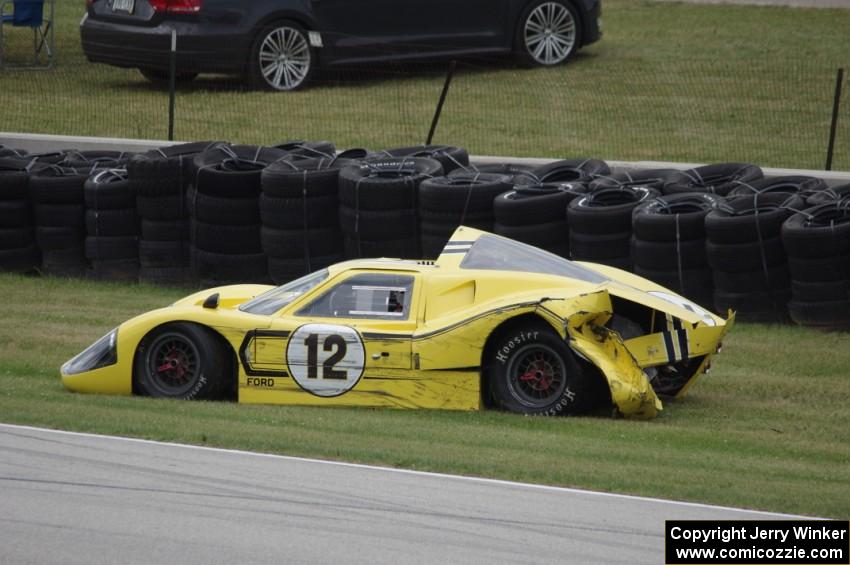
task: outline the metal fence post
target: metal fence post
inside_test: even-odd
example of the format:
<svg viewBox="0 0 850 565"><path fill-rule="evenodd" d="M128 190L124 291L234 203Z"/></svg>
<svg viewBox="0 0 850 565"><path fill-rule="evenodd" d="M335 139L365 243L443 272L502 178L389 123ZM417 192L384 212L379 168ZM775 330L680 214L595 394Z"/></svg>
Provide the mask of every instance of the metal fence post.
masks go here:
<svg viewBox="0 0 850 565"><path fill-rule="evenodd" d="M456 66L456 61L452 60L449 67L441 94L431 125L425 145L431 145L442 111L451 83Z"/></svg>
<svg viewBox="0 0 850 565"><path fill-rule="evenodd" d="M833 158L834 148L840 104L844 74L844 68L838 68L835 87L833 108L825 167L827 171L831 170Z"/></svg>
<svg viewBox="0 0 850 565"><path fill-rule="evenodd" d="M168 122L168 140L173 142L174 136L174 116L175 102L176 80L176 66L177 33L175 29L171 29L171 46L169 72L169 99Z"/></svg>

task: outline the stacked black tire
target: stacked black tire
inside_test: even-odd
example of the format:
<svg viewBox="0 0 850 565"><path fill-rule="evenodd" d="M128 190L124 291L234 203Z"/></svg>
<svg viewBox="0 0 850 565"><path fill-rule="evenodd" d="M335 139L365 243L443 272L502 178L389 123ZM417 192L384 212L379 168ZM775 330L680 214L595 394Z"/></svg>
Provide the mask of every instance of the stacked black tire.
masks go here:
<svg viewBox="0 0 850 565"><path fill-rule="evenodd" d="M85 244L85 253L90 265L90 274L94 279L102 280L139 281L139 226L136 211L136 195L128 180L126 169L108 169L94 172L84 185L86 237Z"/></svg>
<svg viewBox="0 0 850 565"><path fill-rule="evenodd" d="M635 208L633 215L632 259L635 273L670 289L709 309L714 310L712 270L708 263L706 249L705 216L722 202L723 198L707 193L683 193L657 197L647 201Z"/></svg>
<svg viewBox="0 0 850 565"><path fill-rule="evenodd" d="M29 180L30 196L34 206L36 225L36 239L42 253L42 261L41 270L43 274L56 276L81 277L85 275L88 267L84 244L86 234L85 229L85 211L84 186L92 171L50 165L33 170Z"/></svg>
<svg viewBox="0 0 850 565"><path fill-rule="evenodd" d="M797 324L825 329L850 330L850 198L820 204L787 218L782 227L782 240L788 255L791 281L792 299L788 305L790 317Z"/></svg>
<svg viewBox="0 0 850 565"><path fill-rule="evenodd" d="M259 202L259 212L262 223L261 236L262 249L268 258L268 272L273 282L281 284L340 261L344 258L343 241L339 226L338 202L339 182L339 170L351 162L330 157L302 157L298 155L288 155L264 169L261 176L262 191Z"/></svg>
<svg viewBox="0 0 850 565"><path fill-rule="evenodd" d="M588 261L607 265L628 271L632 270L631 248L632 230L632 212L640 204L659 195L655 189L638 186L611 187L598 188L571 201L567 210L571 258L575 260Z"/></svg>
<svg viewBox="0 0 850 565"><path fill-rule="evenodd" d="M136 194L137 213L140 221L139 259L140 266L139 281L148 283L178 286L189 285L194 281L189 268L189 214L186 198L188 187L192 178L192 159L200 152L216 146L221 142L198 142L167 147L151 151L130 160L127 164L128 180L131 191Z"/></svg>
<svg viewBox="0 0 850 565"><path fill-rule="evenodd" d="M728 193L730 197L772 193L793 194L799 194L805 197L813 196L827 189L825 180L814 177L798 175L788 175L761 179L741 184Z"/></svg>
<svg viewBox="0 0 850 565"><path fill-rule="evenodd" d="M550 183L563 182L588 184L599 177L610 175L611 171L607 163L598 159L583 158L579 159L569 159L557 161L533 168L532 173L538 183Z"/></svg>
<svg viewBox="0 0 850 565"><path fill-rule="evenodd" d="M725 196L740 186L749 184L763 178L763 171L756 165L741 163L722 163L703 166L676 173L668 178L662 191L665 194L672 194L696 192L707 192Z"/></svg>
<svg viewBox="0 0 850 565"><path fill-rule="evenodd" d="M740 320L749 322L780 323L788 319L788 303L791 297L788 262L781 236L782 223L795 211L805 206L802 197L780 193L766 193L731 198L707 215L705 223L707 237L706 254L713 271L715 288L714 301L716 311L722 313L730 309L737 311Z"/></svg>
<svg viewBox="0 0 850 565"><path fill-rule="evenodd" d="M89 169L94 170L126 167L127 162L133 158L136 154L127 152L103 150L94 150L86 151L70 150L65 152L62 159L58 164L65 167L80 169Z"/></svg>
<svg viewBox="0 0 850 565"><path fill-rule="evenodd" d="M373 155L375 157L387 156L388 157L420 157L433 159L439 162L442 166L443 173L448 174L456 169L465 170L470 166L468 150L459 147L443 145L422 145L420 146L404 147L385 150Z"/></svg>
<svg viewBox="0 0 850 565"><path fill-rule="evenodd" d="M287 155L284 150L267 147L240 145L218 145L197 155L193 160L192 185L187 195L191 219L190 241L192 270L203 288L236 283L266 283L270 282L267 259L262 247L259 202L262 172L269 164Z"/></svg>
<svg viewBox="0 0 850 565"><path fill-rule="evenodd" d="M420 157L387 157L366 159L359 163L343 167L339 174L339 214L346 256L350 258L375 257L418 258L420 254L417 205L420 184L427 179L443 175L442 165L436 160Z"/></svg>
<svg viewBox="0 0 850 565"><path fill-rule="evenodd" d="M494 201L495 233L545 250L565 258L570 258L569 227L567 216L567 209L571 201L589 191L584 183L535 183L533 184L516 184L513 190L500 194ZM517 179L526 182L526 179Z"/></svg>
<svg viewBox="0 0 850 565"><path fill-rule="evenodd" d="M29 195L29 179L28 162L14 157L21 157L20 153L0 148L0 153L6 153L9 157L0 159L0 271L25 273L33 270L40 266L40 253L35 241L34 222Z"/></svg>
<svg viewBox="0 0 850 565"><path fill-rule="evenodd" d="M511 177L492 173L468 172L456 172L454 174L426 179L420 184L418 197L422 251L422 257L432 259L437 257L458 226L462 225L490 232L494 231L495 214L494 209L494 199L512 188Z"/></svg>

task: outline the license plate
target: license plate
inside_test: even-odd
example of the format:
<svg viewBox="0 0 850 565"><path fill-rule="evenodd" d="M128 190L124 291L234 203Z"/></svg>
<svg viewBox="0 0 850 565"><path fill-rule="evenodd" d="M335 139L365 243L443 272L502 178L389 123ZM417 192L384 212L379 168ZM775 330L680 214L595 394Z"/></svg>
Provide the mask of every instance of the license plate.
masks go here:
<svg viewBox="0 0 850 565"><path fill-rule="evenodd" d="M112 10L116 12L119 11L126 12L131 14L133 13L134 5L135 0L113 0L112 6Z"/></svg>

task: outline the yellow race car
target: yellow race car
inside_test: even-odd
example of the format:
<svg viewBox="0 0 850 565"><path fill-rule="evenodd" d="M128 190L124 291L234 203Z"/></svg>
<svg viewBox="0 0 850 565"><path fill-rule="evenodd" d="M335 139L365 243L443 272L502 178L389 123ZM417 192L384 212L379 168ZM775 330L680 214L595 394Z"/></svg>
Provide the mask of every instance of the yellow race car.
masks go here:
<svg viewBox="0 0 850 565"><path fill-rule="evenodd" d="M600 396L625 417L652 418L662 406L657 395L680 396L709 365L734 317L724 320L669 290L630 273L602 265L574 262L496 235L462 227L457 230L436 261L358 260L341 263L281 286L235 285L202 291L125 322L61 367L62 381L71 391L193 399L234 398L246 403L448 409L464 410L494 407L525 414L572 414L588 409Z"/></svg>

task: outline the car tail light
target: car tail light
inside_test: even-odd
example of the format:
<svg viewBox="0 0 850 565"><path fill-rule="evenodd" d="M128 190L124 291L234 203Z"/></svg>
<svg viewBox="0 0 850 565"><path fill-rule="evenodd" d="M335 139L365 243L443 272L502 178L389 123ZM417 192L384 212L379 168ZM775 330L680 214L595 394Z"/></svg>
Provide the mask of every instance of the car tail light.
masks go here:
<svg viewBox="0 0 850 565"><path fill-rule="evenodd" d="M155 11L160 12L183 14L189 14L198 13L201 9L203 0L150 0L150 4Z"/></svg>

